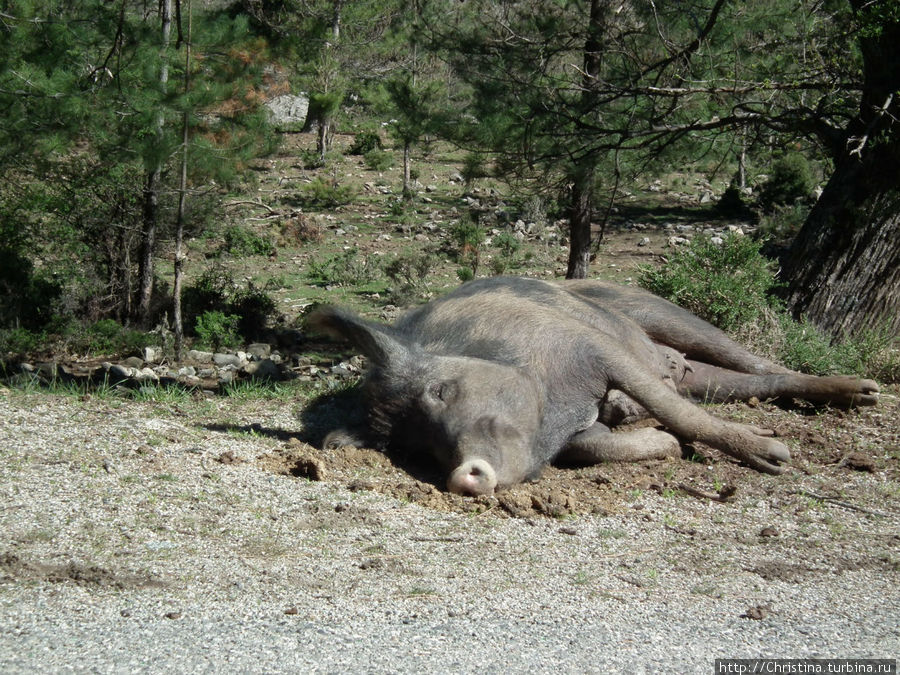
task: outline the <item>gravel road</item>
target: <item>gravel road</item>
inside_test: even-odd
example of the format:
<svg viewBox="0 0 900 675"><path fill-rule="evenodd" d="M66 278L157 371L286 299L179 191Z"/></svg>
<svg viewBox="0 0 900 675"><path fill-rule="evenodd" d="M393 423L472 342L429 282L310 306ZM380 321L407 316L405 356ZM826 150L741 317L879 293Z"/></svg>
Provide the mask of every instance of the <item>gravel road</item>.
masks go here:
<svg viewBox="0 0 900 675"><path fill-rule="evenodd" d="M215 399L186 406L4 391L0 398L0 672L366 672L531 673L656 672L711 673L715 658L748 657L896 658L900 652L900 485L882 473L847 472L842 501L817 501L797 490L779 489L779 478L753 476L754 486L725 503L638 490L616 512L566 519L514 518L495 510L472 514L437 511L330 480L314 482L272 472L259 459L285 445L279 433L254 433L254 428L289 431L297 425L296 411L277 405L243 412ZM815 477L800 476L795 482L815 489Z"/></svg>

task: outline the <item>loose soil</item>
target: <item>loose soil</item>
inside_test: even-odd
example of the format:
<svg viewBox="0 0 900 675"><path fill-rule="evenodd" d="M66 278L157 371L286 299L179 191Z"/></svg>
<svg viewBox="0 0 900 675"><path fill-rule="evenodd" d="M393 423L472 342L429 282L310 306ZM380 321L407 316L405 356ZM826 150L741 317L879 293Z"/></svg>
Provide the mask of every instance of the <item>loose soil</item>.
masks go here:
<svg viewBox="0 0 900 675"><path fill-rule="evenodd" d="M850 411L801 407L789 411L767 402L752 407L736 404L711 407L711 412L723 418L772 429L790 447L793 459L787 474L776 478L761 475L701 443L683 446L683 459L607 464L583 467L549 466L535 482L512 487L493 496L472 498L448 493L443 487L443 479L427 456L418 458L390 456L376 450L351 447L320 449L296 437L288 440L278 452L258 458L261 469L312 480L337 481L353 491L370 490L441 511L477 514L489 511L520 518L548 517L559 518L588 514L611 515L630 508L630 502L643 491L652 491L664 496L685 496L714 501L778 494L788 498L803 496L814 502L829 501L840 507L881 513L884 497L878 493L846 495L844 488L849 475L859 472L876 475L888 485L900 486L900 407L896 388L888 388L877 407Z"/></svg>

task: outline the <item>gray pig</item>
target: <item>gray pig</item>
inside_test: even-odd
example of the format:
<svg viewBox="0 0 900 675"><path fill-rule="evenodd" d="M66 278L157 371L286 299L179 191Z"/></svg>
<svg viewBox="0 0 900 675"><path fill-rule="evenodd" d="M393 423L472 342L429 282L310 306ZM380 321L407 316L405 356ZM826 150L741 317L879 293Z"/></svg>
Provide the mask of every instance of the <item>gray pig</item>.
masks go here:
<svg viewBox="0 0 900 675"><path fill-rule="evenodd" d="M849 376L819 377L800 374L749 353L716 328L678 306L642 290L594 280L552 281L500 277L470 282L440 298L407 313L392 327L369 322L336 307L322 307L309 318L311 327L352 341L371 361L363 387L369 413L368 437L357 440L344 430L330 433L325 444L362 444L430 451L449 473L448 490L476 496L536 478L544 466L558 458L586 463L680 456L680 441L699 441L719 449L758 470L778 474L791 455L769 430L716 419L684 397L714 402L792 397L841 406L875 405L879 386L873 381ZM610 427L650 415L666 429L649 428L613 433Z"/></svg>

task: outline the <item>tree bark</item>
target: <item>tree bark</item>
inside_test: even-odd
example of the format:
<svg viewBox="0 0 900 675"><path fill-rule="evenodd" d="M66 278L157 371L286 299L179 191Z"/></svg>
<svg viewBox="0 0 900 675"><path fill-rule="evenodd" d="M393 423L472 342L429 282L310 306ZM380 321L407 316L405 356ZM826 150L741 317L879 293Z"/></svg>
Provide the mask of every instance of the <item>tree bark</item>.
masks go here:
<svg viewBox="0 0 900 675"><path fill-rule="evenodd" d="M174 348L176 361L181 361L184 343L184 334L182 316L182 305L181 301L184 263L183 242L187 188L188 153L190 136L190 113L185 109L182 119L182 150L181 167L179 183L179 198L176 219L176 231L174 261L173 304ZM191 0L187 0L187 39L185 45L185 56L184 91L185 95L189 94L191 83L190 76L191 60L192 14Z"/></svg>
<svg viewBox="0 0 900 675"><path fill-rule="evenodd" d="M819 328L835 338L850 336L868 328L886 328L900 333L900 196L896 182L900 174L896 166L891 171L889 159L881 159L874 153L865 163L845 163L834 172L823 193L794 242L783 265L789 283L785 299L795 315L803 315ZM893 184L888 186L880 176L893 175Z"/></svg>
<svg viewBox="0 0 900 675"><path fill-rule="evenodd" d="M578 162L574 172L569 212L570 230L570 248L566 279L587 278L589 271L591 244L591 221L593 213L593 196L596 168L599 159L593 152L587 151L586 155ZM602 39L606 29L606 5L600 0L591 0L587 34L583 54L583 72L581 98L581 105L584 115L597 108L596 93L596 79L602 68Z"/></svg>
<svg viewBox="0 0 900 675"><path fill-rule="evenodd" d="M887 328L895 332L900 331L900 93L900 21L864 16L867 5L863 0L851 0L860 20L867 29L860 31L859 45L863 58L864 81L859 113L849 124L835 170L783 262L783 270L788 283L786 299L795 315L804 315L818 327L837 339L870 328Z"/></svg>
<svg viewBox="0 0 900 675"><path fill-rule="evenodd" d="M139 265L139 284L137 310L137 318L140 325L147 326L150 318L150 310L154 281L154 261L156 230L158 219L158 207L162 168L162 159L157 159L154 166L149 169L144 191L143 225L141 237L141 245ZM172 0L161 0L160 5L161 37L161 63L159 77L160 90L165 91L168 81L168 66L166 55L170 42L172 15ZM162 138L164 121L162 112L158 112L155 133Z"/></svg>
<svg viewBox="0 0 900 675"><path fill-rule="evenodd" d="M586 168L576 176L571 189L571 201L569 217L570 227L570 240L568 264L566 275L566 279L580 279L587 278L589 270L591 247L591 219L593 211L593 187L594 168L591 166Z"/></svg>

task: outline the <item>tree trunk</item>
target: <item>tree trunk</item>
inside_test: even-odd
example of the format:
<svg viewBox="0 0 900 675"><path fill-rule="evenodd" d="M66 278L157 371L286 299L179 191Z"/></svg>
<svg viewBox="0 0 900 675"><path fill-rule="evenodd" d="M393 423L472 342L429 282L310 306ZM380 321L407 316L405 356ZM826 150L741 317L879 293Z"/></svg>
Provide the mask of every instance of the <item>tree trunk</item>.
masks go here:
<svg viewBox="0 0 900 675"><path fill-rule="evenodd" d="M141 248L139 264L139 284L137 310L138 323L146 327L150 318L150 304L152 296L154 280L154 270L153 257L155 250L155 241L158 218L158 204L163 161L159 158L149 170L144 191L143 226L141 236ZM168 66L166 55L170 41L172 17L172 0L161 0L160 5L161 37L161 63L159 77L160 89L165 92L168 80ZM161 112L157 114L156 133L158 137L162 137L164 120Z"/></svg>
<svg viewBox="0 0 900 675"><path fill-rule="evenodd" d="M859 20L867 29L860 31L859 45L863 60L864 81L859 114L848 126L844 145L836 162L836 168L820 198L794 242L784 262L785 276L789 284L786 295L789 306L796 315L801 314L835 338L856 333L863 329L884 327L900 332L900 93L900 21L867 13L870 4L861 0L851 0Z"/></svg>
<svg viewBox="0 0 900 675"><path fill-rule="evenodd" d="M412 199L413 195L411 183L411 144L409 140L405 140L403 147L403 179L402 192L404 199Z"/></svg>
<svg viewBox="0 0 900 675"><path fill-rule="evenodd" d="M182 119L182 150L181 167L179 183L179 199L176 220L176 231L174 261L173 302L174 348L176 361L181 361L184 343L181 296L182 290L184 261L183 240L187 187L188 154L190 134L190 116L189 111L185 109ZM190 0L187 0L187 38L185 51L184 94L188 94L190 90L191 45L192 25L192 8Z"/></svg>
<svg viewBox="0 0 900 675"><path fill-rule="evenodd" d="M566 279L587 278L589 270L591 243L591 221L593 213L593 196L596 168L598 160L596 154L588 150L576 167L571 193L571 201L569 210L570 232L570 248ZM606 17L607 5L599 0L591 0L587 34L583 52L583 69L581 99L580 103L585 114L597 109L596 92L596 79L601 70L602 62L603 37L606 31Z"/></svg>
<svg viewBox="0 0 900 675"><path fill-rule="evenodd" d="M136 319L140 325L146 326L149 320L151 299L153 290L154 271L153 258L155 247L155 240L158 211L159 187L161 172L159 168L154 168L148 174L143 195L143 210L139 265L139 282Z"/></svg>
<svg viewBox="0 0 900 675"><path fill-rule="evenodd" d="M589 270L591 246L591 220L593 209L593 181L594 171L592 166L575 177L571 192L571 201L569 217L570 227L570 241L568 265L566 279L578 279L587 278Z"/></svg>
<svg viewBox="0 0 900 675"><path fill-rule="evenodd" d="M898 168L889 169L891 162L877 157L883 153L872 153L865 163L845 163L834 172L823 193L794 242L784 263L784 272L789 282L786 298L795 315L803 315L822 330L836 338L852 335L863 329L885 327L900 333L900 193L897 189ZM882 179L886 174L894 177L889 186Z"/></svg>

